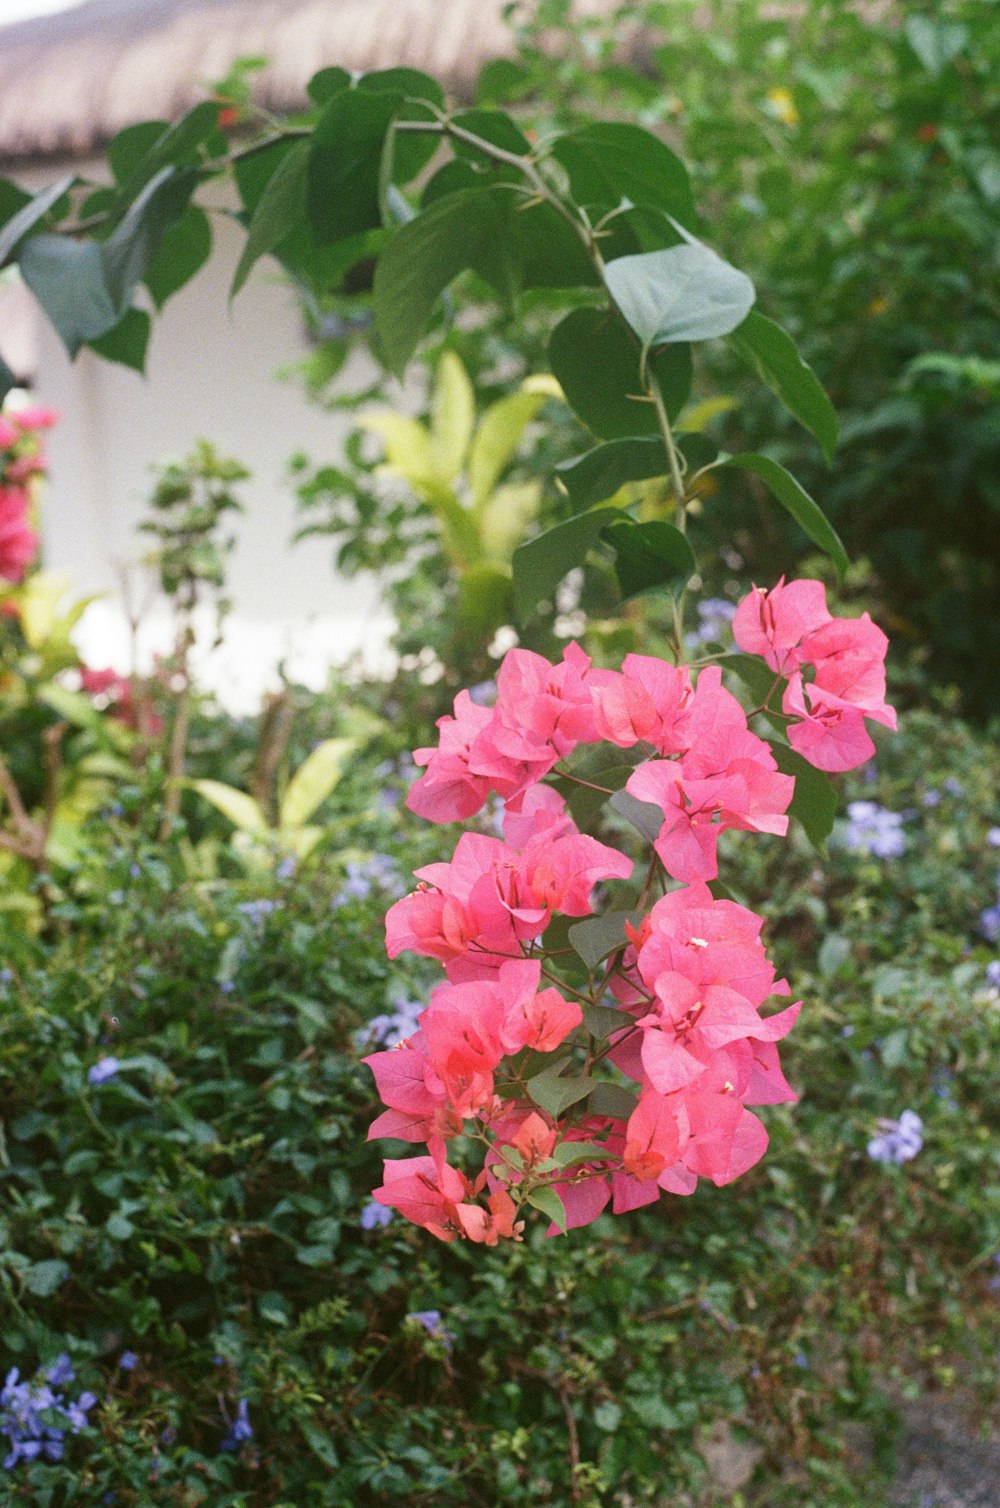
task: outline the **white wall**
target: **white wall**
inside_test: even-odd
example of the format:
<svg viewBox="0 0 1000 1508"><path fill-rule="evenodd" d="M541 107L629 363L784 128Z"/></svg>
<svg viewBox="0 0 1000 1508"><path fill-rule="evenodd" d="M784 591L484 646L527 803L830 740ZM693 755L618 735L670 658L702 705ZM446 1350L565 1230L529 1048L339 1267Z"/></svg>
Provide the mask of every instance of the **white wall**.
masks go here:
<svg viewBox="0 0 1000 1508"><path fill-rule="evenodd" d="M47 321L39 320L37 398L61 411L62 421L49 435L50 482L44 504L44 557L47 567L70 573L80 591L108 593L108 603L88 611L80 641L91 663L124 661L127 651L116 564L139 558L144 546L134 527L142 516L153 463L185 454L200 436L253 471L229 583L235 604L224 646L203 666L203 679L223 692L231 705L248 706L268 681L279 658L290 650L289 669L314 683L322 682L324 664L360 649L380 659L390 624L378 610L374 582L336 579L332 568L333 541L318 539L291 546L295 501L284 471L290 454L301 449L318 462L336 460L351 419L309 404L297 379L279 380L275 374L307 351L295 299L272 261L261 262L231 307L227 292L245 235L221 212L212 215L215 246L209 262L154 320L145 378L85 351L72 364ZM359 351L341 378L353 388L371 379L370 357ZM146 653L166 647L164 623L149 622L145 638Z"/></svg>

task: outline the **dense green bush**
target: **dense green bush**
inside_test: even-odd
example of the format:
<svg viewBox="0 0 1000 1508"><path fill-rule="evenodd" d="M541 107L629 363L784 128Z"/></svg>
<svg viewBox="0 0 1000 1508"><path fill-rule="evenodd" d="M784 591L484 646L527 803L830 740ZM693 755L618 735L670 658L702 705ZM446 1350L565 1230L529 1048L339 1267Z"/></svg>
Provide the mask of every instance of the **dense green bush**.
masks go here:
<svg viewBox="0 0 1000 1508"><path fill-rule="evenodd" d="M995 900L995 754L956 724L917 714L851 793L904 814L884 858L848 846L864 841L861 819L841 824L827 869L806 849L776 843L742 850L741 899L767 900L772 946L808 1006L788 1052L802 1103L768 1112L773 1151L744 1181L560 1239L495 1250L440 1246L418 1230L364 1215L380 1163L364 1137L375 1094L359 1058L366 1023L426 988L419 973L384 960L379 918L409 867L432 856L443 835L418 831L396 804L402 782L389 766L348 777L327 808L331 839L305 866L249 876L229 853L226 825L199 807L202 859L213 844L213 873L193 880L184 831L158 846L148 793L134 786L90 828L80 867L52 904L47 932L8 951L0 1017L3 1214L0 1237L5 1356L27 1378L67 1351L83 1387L99 1395L87 1429L67 1438L65 1464L21 1460L3 1478L3 1501L45 1504L150 1503L225 1505L737 1503L708 1477L702 1455L714 1429L735 1430L763 1450L746 1503L875 1505L889 1469L892 1398L964 1384L987 1402L995 1387L995 1327L984 1302L1000 1237L993 1068L1000 1045L998 990L988 985L979 914ZM880 1120L910 1108L924 1120L924 1149L901 1167L865 1155ZM335 834L360 809L347 852ZM230 738L217 723L213 760Z"/></svg>
<svg viewBox="0 0 1000 1508"><path fill-rule="evenodd" d="M999 194L1000 36L989 0L946 0L873 10L822 0L787 8L735 0L653 0L621 7L611 19L576 17L569 0L543 0L519 11L519 61L488 64L479 85L482 105L521 98L521 111L540 131L594 117L637 120L663 134L689 163L711 243L755 277L759 309L786 324L829 392L842 421L842 439L829 472L818 451L730 358L714 372L740 402L738 420L715 425L728 448L768 445L828 510L852 554L870 556L899 629L926 643L935 676L962 684L969 708L980 713L998 708L997 660L982 651L1000 632L1000 495L995 482L1000 438L996 221ZM733 477L706 511L706 521L726 546L734 539L750 571L767 575L776 552L784 561L805 542L789 522L759 506L752 484Z"/></svg>

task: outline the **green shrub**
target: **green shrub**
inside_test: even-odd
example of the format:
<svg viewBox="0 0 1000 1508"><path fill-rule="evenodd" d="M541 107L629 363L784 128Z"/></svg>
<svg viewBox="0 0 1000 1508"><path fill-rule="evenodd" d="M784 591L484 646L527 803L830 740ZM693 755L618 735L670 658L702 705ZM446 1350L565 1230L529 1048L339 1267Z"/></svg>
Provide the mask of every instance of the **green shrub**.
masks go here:
<svg viewBox="0 0 1000 1508"><path fill-rule="evenodd" d="M823 869L808 849L762 843L737 882L750 902L766 895L773 948L808 1005L788 1052L802 1103L768 1112L773 1151L742 1183L558 1239L491 1251L439 1245L413 1228L362 1221L380 1157L364 1140L375 1094L359 1058L366 1022L425 990L427 976L384 960L379 921L398 878L440 844L392 805L399 781L337 789L333 811L370 807L351 860L323 848L305 865L250 879L222 857L213 878L185 878L182 837L160 847L143 834L151 805L136 786L91 831L87 857L40 939L20 942L0 985L0 1167L3 1185L0 1255L5 1362L28 1377L65 1351L97 1402L87 1430L66 1439L66 1463L20 1462L4 1478L3 1501L57 1504L173 1502L181 1505L606 1504L722 1502L700 1455L712 1426L742 1432L764 1451L746 1502L873 1506L888 1472L892 1397L964 1383L991 1397L996 1327L983 1303L1000 1239L994 1075L1000 1019L978 915L995 900L995 754L958 724L924 713L884 746L874 784L858 779L849 793L905 813L902 857L883 859L847 848L843 828ZM907 1108L923 1118L925 1147L903 1167L872 1162L865 1150L880 1121ZM865 1425L878 1462L846 1452L844 1421Z"/></svg>

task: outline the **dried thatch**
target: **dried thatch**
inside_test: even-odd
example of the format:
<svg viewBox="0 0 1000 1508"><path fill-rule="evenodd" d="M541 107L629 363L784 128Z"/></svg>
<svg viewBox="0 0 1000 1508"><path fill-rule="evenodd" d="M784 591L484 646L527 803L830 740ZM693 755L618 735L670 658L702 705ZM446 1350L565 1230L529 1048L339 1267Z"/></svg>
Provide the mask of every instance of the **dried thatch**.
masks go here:
<svg viewBox="0 0 1000 1508"><path fill-rule="evenodd" d="M70 11L0 29L0 161L55 156L84 156L130 123L149 118L173 119L205 94L205 81L221 79L238 58L260 54L271 61L257 78L254 98L265 108L280 111L302 107L307 79L321 67L337 64L358 71L406 64L435 74L459 94L467 91L483 63L510 50L510 35L501 15L506 0L88 0ZM579 15L607 14L619 8L620 0L576 0Z"/></svg>

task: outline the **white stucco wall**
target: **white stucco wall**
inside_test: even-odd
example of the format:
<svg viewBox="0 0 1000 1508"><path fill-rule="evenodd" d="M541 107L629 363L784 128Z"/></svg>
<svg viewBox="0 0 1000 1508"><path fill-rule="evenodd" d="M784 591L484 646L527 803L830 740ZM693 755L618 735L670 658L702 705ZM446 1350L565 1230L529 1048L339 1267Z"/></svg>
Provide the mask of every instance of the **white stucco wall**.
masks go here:
<svg viewBox="0 0 1000 1508"><path fill-rule="evenodd" d="M250 707L284 655L291 673L318 685L326 664L364 649L370 662L382 660L389 626L372 581L337 579L332 568L332 541L319 539L292 546L294 496L286 476L287 459L299 449L318 462L337 460L351 418L308 403L300 382L275 375L307 351L294 296L271 261L261 262L232 306L227 294L244 235L223 213L213 214L215 246L209 262L154 321L145 377L84 352L72 364L48 323L39 319L36 399L60 410L62 421L48 436L50 475L43 514L44 564L72 576L79 591L106 593L105 602L89 610L79 637L89 662L125 665L129 644L121 607L120 566L139 559L144 545L135 531L149 490L151 464L186 453L200 436L249 467L254 477L242 489L247 505L229 578L235 607L227 627L225 644L202 665L202 678L236 707ZM145 657L167 647L166 622L155 612L148 616L141 642ZM371 377L370 357L359 351L343 375L344 383L360 387Z"/></svg>

